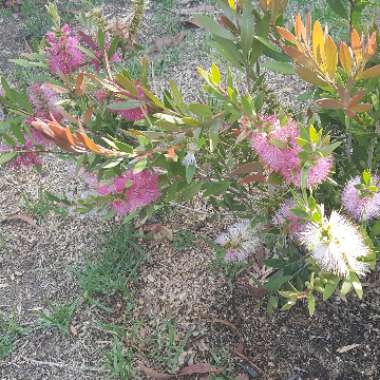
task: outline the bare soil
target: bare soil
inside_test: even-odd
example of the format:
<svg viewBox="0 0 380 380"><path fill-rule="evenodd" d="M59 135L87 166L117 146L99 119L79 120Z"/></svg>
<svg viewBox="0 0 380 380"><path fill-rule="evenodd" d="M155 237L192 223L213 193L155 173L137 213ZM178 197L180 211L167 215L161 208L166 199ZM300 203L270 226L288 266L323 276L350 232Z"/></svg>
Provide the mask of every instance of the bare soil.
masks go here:
<svg viewBox="0 0 380 380"><path fill-rule="evenodd" d="M242 379L263 379L294 380L299 379L380 380L380 352L378 343L380 338L380 271L368 277L365 289L365 297L362 301L352 298L345 302L334 299L318 307L315 317L309 317L305 307L297 307L286 313L265 314L260 295L247 284L247 271L233 283L213 267L214 255L200 237L205 236L212 239L229 221L224 216L211 213L203 204L190 205L198 212L180 208L157 221L172 231L183 230L191 231L195 237L194 248L176 252L171 241L153 242L145 246L150 256L142 269L134 291L136 302L133 318L142 322L135 366L145 365L162 372L167 370L151 359L149 338L157 325L169 320L175 321L179 340L187 331L192 330L183 363L210 361L216 352L226 351L232 359L236 374ZM75 334L64 335L55 329L35 327L36 318L51 304L72 302L78 296L78 285L72 270L97 251L102 244L101 233L112 228L112 223L106 223L94 214L83 218L72 214L63 219L51 213L35 225L21 220L6 221L0 225L0 311L14 316L30 332L17 340L13 354L0 363L0 380L62 380L107 379L108 375L103 366L104 349L110 348L112 337L98 326L97 322L101 312L95 307L80 304L74 317ZM26 212L21 206L23 193L36 197L38 188L75 197L85 189L69 162L49 157L42 173L27 171L16 172L0 169L0 219ZM192 95L191 88L199 83L194 70L197 65L207 65L209 58L200 50L197 54L193 46L202 46L203 32L187 30L181 49L180 59L167 67L167 71L155 79L155 85L160 89L167 78L178 80L189 99ZM21 19L3 18L0 22L0 64L5 72L9 71L8 58L17 56L26 46L18 25ZM292 78L271 79L271 84L283 101L294 102L293 98L304 86ZM162 37L161 27L155 23L154 4L144 20L149 41L154 41L155 36ZM115 311L109 322L127 325L128 321L123 320L123 306L117 296L112 306ZM130 1L120 1L108 10L111 14L125 14ZM197 5L195 1L178 1L176 7L187 7ZM163 52L155 52L152 57L158 60ZM140 371L135 379L146 379Z"/></svg>

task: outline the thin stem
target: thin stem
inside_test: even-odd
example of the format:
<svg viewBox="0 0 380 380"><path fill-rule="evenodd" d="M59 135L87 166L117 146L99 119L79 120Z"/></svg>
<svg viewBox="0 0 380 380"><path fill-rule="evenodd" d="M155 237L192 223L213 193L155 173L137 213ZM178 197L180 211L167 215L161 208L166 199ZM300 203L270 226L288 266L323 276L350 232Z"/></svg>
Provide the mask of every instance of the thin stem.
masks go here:
<svg viewBox="0 0 380 380"><path fill-rule="evenodd" d="M367 165L369 170L371 171L373 166L373 162L375 150L378 142L378 136L380 133L380 122L377 122L375 129L375 133L376 135L372 140L371 138L370 144L368 150L368 156Z"/></svg>
<svg viewBox="0 0 380 380"><path fill-rule="evenodd" d="M2 150L1 149L0 154L5 153L35 153L48 154L71 155L75 155L78 153L72 152L58 151L40 150L20 150L16 149L18 150Z"/></svg>
<svg viewBox="0 0 380 380"><path fill-rule="evenodd" d="M346 155L349 161L351 162L352 160L352 134L350 131L351 122L349 117L346 114L345 118L346 134L347 138L346 147Z"/></svg>

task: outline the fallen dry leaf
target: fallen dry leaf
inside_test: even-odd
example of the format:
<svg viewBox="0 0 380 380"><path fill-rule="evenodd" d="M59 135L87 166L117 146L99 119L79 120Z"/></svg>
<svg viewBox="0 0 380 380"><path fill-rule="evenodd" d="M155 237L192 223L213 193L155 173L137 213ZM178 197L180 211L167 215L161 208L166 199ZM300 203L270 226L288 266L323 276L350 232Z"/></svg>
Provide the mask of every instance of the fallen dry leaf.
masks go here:
<svg viewBox="0 0 380 380"><path fill-rule="evenodd" d="M216 368L211 366L207 363L198 363L196 364L190 365L181 369L178 373L177 375L180 376L203 375L204 374L217 374L221 372L221 369Z"/></svg>
<svg viewBox="0 0 380 380"><path fill-rule="evenodd" d="M176 46L184 39L186 34L183 32L179 32L179 33L172 37L161 37L154 40L153 45L149 52L151 53L158 52L158 53L165 49Z"/></svg>
<svg viewBox="0 0 380 380"><path fill-rule="evenodd" d="M37 227L37 223L36 222L33 218L32 216L25 214L13 214L7 216L1 220L1 223L3 223L15 221L21 221L26 223L30 225L30 226Z"/></svg>
<svg viewBox="0 0 380 380"><path fill-rule="evenodd" d="M168 380L175 379L175 375L170 375L163 373L161 373L155 370L150 368L143 365L138 366L139 370L143 372L145 376L154 380Z"/></svg>
<svg viewBox="0 0 380 380"><path fill-rule="evenodd" d="M75 337L78 335L78 331L76 327L75 326L71 324L69 328L70 334Z"/></svg>
<svg viewBox="0 0 380 380"><path fill-rule="evenodd" d="M206 374L208 375L221 373L222 370L211 366L207 363L198 363L196 364L190 365L183 368L175 375L171 375L159 372L146 366L140 365L139 368L146 376L155 380L168 380L175 379L179 377L184 377L196 375L202 375Z"/></svg>

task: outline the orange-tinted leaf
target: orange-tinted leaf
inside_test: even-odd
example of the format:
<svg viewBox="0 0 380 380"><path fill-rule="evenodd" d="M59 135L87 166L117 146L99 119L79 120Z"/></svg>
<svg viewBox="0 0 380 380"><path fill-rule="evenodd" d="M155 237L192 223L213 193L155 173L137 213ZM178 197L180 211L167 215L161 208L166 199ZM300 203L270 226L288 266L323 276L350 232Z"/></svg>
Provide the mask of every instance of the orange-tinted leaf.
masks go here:
<svg viewBox="0 0 380 380"><path fill-rule="evenodd" d="M316 101L316 104L321 107L323 108L330 109L343 109L344 107L341 101L334 99L327 98L323 98Z"/></svg>
<svg viewBox="0 0 380 380"><path fill-rule="evenodd" d="M365 103L354 106L348 110L354 113L365 112L371 111L370 110L372 109L372 105L368 103Z"/></svg>
<svg viewBox="0 0 380 380"><path fill-rule="evenodd" d="M285 28L281 27L277 27L277 32L280 34L281 38L287 41L292 43L296 43L296 37L290 32Z"/></svg>
<svg viewBox="0 0 380 380"><path fill-rule="evenodd" d="M295 18L295 29L296 35L299 40L301 40L301 38L303 38L305 42L306 39L306 32L305 27L302 21L301 15L299 13Z"/></svg>
<svg viewBox="0 0 380 380"><path fill-rule="evenodd" d="M358 32L355 28L353 28L351 34L351 44L355 57L356 61L358 65L362 62L363 58L362 43L360 36Z"/></svg>
<svg viewBox="0 0 380 380"><path fill-rule="evenodd" d="M336 70L337 70L338 58L338 54L337 47L334 41L331 36L327 36L325 43L326 65L326 69L327 73L330 78L335 78Z"/></svg>
<svg viewBox="0 0 380 380"><path fill-rule="evenodd" d="M311 40L311 34L312 20L311 13L309 12L306 17L306 40L309 41Z"/></svg>
<svg viewBox="0 0 380 380"><path fill-rule="evenodd" d="M82 96L85 92L85 84L84 77L85 77L83 72L80 72L76 80L74 91L75 95L80 96Z"/></svg>
<svg viewBox="0 0 380 380"><path fill-rule="evenodd" d="M290 46L284 46L283 48L283 52L293 59L293 60L297 65L309 68L311 70L315 67L312 60L302 52L297 49L297 48Z"/></svg>
<svg viewBox="0 0 380 380"><path fill-rule="evenodd" d="M343 41L340 45L339 58L341 64L345 72L349 75L351 75L352 71L352 59L350 51L348 46Z"/></svg>
<svg viewBox="0 0 380 380"><path fill-rule="evenodd" d="M367 51L367 59L368 59L373 56L376 52L377 46L377 37L376 32L373 32L369 38L368 40Z"/></svg>
<svg viewBox="0 0 380 380"><path fill-rule="evenodd" d="M380 76L380 64L375 66L374 66L360 73L357 77L357 79L367 79L374 78Z"/></svg>
<svg viewBox="0 0 380 380"><path fill-rule="evenodd" d="M356 105L362 100L365 95L365 92L363 91L359 91L353 96L352 96L348 103L348 108L352 107Z"/></svg>
<svg viewBox="0 0 380 380"><path fill-rule="evenodd" d="M325 45L325 40L323 31L321 25L319 21L315 21L313 28L312 41L312 45L313 55L316 61L321 68L323 68L323 65L326 60L324 47Z"/></svg>
<svg viewBox="0 0 380 380"><path fill-rule="evenodd" d="M100 154L101 153L102 153L104 148L102 148L99 146L93 141L83 132L77 132L76 135L78 139L89 151Z"/></svg>
<svg viewBox="0 0 380 380"><path fill-rule="evenodd" d="M262 183L266 182L266 178L264 175L260 174L251 174L239 180L238 182L243 185L246 184L254 183L258 182Z"/></svg>
<svg viewBox="0 0 380 380"><path fill-rule="evenodd" d="M254 162L250 162L239 166L231 172L231 175L235 176L236 175L248 174L251 173L256 172L261 172L263 171L263 167L262 166L259 162L255 161Z"/></svg>
<svg viewBox="0 0 380 380"><path fill-rule="evenodd" d="M93 107L88 107L86 111L82 118L82 122L84 126L89 123L92 117L93 113Z"/></svg>

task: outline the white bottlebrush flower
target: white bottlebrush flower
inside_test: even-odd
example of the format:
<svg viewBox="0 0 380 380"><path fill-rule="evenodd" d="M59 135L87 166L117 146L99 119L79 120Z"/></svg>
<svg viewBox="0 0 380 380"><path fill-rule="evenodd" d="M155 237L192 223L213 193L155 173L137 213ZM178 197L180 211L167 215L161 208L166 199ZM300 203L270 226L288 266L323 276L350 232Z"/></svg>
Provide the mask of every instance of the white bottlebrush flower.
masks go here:
<svg viewBox="0 0 380 380"><path fill-rule="evenodd" d="M334 273L342 277L348 276L350 272L354 272L360 276L364 275L368 270L368 265L358 259L369 255L370 251L357 227L352 224L349 220L334 210L329 218L323 217L323 221L319 224L310 223L302 234L302 242L323 270Z"/></svg>
<svg viewBox="0 0 380 380"><path fill-rule="evenodd" d="M226 262L237 261L243 261L247 259L252 253L254 253L260 242L257 236L257 232L251 225L250 220L245 219L229 227L226 232L219 234L215 240L216 243L220 245L226 249L226 253L224 258Z"/></svg>

